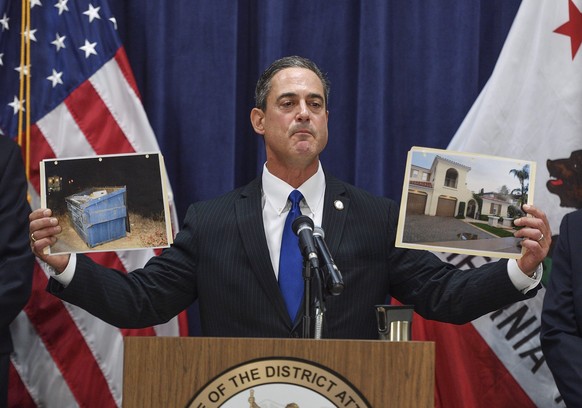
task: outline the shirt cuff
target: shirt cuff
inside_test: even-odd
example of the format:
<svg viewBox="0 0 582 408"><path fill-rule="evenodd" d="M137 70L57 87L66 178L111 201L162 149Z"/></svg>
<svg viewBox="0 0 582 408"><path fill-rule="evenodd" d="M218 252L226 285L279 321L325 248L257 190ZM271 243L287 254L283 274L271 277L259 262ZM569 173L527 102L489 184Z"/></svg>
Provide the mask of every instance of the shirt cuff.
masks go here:
<svg viewBox="0 0 582 408"><path fill-rule="evenodd" d="M525 294L538 285L541 280L543 273L543 267L541 263L540 264L532 276L533 277L529 277L524 273L520 270L515 259L510 259L507 264L508 274L510 279L516 288L518 290Z"/></svg>
<svg viewBox="0 0 582 408"><path fill-rule="evenodd" d="M48 270L51 277L57 281L66 288L72 280L75 272L76 266L76 253L71 253L70 256L69 261L66 267L62 273L58 274L55 269L49 266Z"/></svg>

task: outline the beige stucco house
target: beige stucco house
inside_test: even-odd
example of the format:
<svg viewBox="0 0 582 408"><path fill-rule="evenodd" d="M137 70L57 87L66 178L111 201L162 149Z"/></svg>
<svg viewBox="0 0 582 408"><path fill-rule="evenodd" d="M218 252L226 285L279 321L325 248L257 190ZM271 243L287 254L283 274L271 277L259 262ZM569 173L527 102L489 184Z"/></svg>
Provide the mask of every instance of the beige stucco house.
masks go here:
<svg viewBox="0 0 582 408"><path fill-rule="evenodd" d="M464 217L476 217L477 205L472 193L467 187L467 175L471 168L446 158L437 155L433 161L430 170L419 166L411 165L409 179L407 206L407 214L434 215L455 217L461 212Z"/></svg>

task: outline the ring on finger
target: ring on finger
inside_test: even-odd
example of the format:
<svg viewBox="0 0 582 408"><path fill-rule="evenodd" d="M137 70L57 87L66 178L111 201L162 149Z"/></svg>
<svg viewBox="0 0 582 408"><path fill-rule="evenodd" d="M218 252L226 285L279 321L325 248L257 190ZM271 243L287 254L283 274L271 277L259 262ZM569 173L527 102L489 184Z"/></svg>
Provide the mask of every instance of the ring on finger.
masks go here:
<svg viewBox="0 0 582 408"><path fill-rule="evenodd" d="M33 243L34 243L38 240L34 237L34 232L30 234L30 238Z"/></svg>
<svg viewBox="0 0 582 408"><path fill-rule="evenodd" d="M539 242L543 240L544 239L544 235L543 232L538 240L537 238L537 242Z"/></svg>

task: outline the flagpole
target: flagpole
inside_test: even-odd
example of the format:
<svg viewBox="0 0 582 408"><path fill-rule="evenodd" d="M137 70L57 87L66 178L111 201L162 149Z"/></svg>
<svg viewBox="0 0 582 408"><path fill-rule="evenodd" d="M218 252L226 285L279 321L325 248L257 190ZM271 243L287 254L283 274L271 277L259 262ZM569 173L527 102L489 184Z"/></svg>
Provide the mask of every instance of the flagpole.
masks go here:
<svg viewBox="0 0 582 408"><path fill-rule="evenodd" d="M21 26L20 59L19 86L19 93L17 142L22 148L25 139L24 153L25 169L27 180L30 180L30 92L31 94L30 75L31 66L30 59L30 25L31 13L30 0L22 0L21 5ZM31 202L31 197L28 193L28 201Z"/></svg>

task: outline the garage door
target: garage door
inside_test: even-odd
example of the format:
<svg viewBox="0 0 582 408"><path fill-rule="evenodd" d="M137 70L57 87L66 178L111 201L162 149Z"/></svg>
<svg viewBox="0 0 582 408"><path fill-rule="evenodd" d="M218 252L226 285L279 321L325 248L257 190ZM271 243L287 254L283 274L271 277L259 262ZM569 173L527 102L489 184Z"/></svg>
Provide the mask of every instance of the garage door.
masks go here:
<svg viewBox="0 0 582 408"><path fill-rule="evenodd" d="M417 193L413 193L409 192L406 213L409 215L424 215L425 207L426 209L427 194Z"/></svg>
<svg viewBox="0 0 582 408"><path fill-rule="evenodd" d="M438 204L436 214L438 216L442 216L453 217L456 205L456 199L452 199L441 197L439 197L438 202Z"/></svg>

